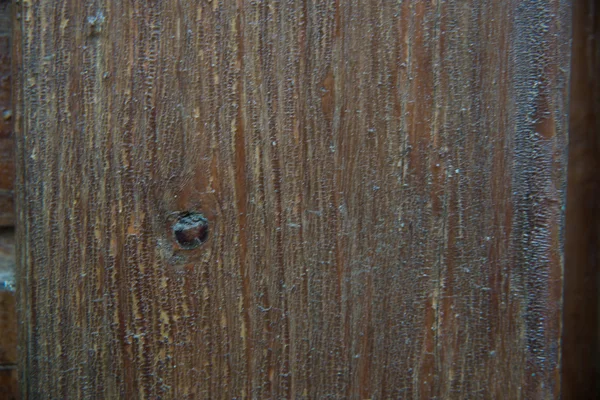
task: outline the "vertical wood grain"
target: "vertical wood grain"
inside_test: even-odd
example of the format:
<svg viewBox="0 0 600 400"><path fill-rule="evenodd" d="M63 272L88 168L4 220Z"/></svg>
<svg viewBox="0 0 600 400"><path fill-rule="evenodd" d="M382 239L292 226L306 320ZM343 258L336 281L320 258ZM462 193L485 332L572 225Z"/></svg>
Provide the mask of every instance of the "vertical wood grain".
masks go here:
<svg viewBox="0 0 600 400"><path fill-rule="evenodd" d="M553 398L559 395L563 220L565 172L570 9L567 1L269 1L20 0L14 75L21 85L15 95L18 148L18 216L21 382L25 398ZM171 227L181 212L201 212L209 221L209 241L191 251L177 244Z"/></svg>

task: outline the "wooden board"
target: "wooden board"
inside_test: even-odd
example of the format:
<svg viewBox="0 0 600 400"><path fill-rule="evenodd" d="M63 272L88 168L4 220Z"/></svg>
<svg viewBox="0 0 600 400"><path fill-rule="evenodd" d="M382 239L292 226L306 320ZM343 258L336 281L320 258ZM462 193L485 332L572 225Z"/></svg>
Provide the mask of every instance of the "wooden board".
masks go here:
<svg viewBox="0 0 600 400"><path fill-rule="evenodd" d="M78 1L23 0L19 2L14 74L20 85L15 97L18 150L18 235L21 365L21 385L26 398L556 398L559 394L563 222L569 61L570 3L562 0L425 2L327 1ZM208 221L207 241L192 249L206 228L197 212Z"/></svg>
<svg viewBox="0 0 600 400"><path fill-rule="evenodd" d="M598 174L600 163L600 3L596 0L574 1L573 14L573 41L570 102L569 155L566 221L563 350L563 399L590 399L600 397L600 338L599 321L600 213L600 180Z"/></svg>

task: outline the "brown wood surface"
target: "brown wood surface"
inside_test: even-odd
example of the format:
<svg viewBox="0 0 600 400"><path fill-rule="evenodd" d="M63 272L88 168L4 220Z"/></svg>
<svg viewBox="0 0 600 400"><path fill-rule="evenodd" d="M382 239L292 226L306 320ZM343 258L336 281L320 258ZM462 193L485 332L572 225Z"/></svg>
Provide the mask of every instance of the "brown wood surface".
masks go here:
<svg viewBox="0 0 600 400"><path fill-rule="evenodd" d="M0 367L0 399L5 400L15 400L19 399L18 389L17 374L18 376L16 367L4 368Z"/></svg>
<svg viewBox="0 0 600 400"><path fill-rule="evenodd" d="M17 179L21 386L25 398L474 398L558 398L563 255L562 251L571 3L564 1L248 1L20 0L16 12L15 46ZM208 240L192 250L205 227L197 212L208 219ZM182 229L182 218L197 224Z"/></svg>
<svg viewBox="0 0 600 400"><path fill-rule="evenodd" d="M598 173L600 166L600 0L578 0L573 3L573 40L570 105L569 155L566 223L563 350L563 399L600 399L600 347L599 314L600 208L600 177Z"/></svg>

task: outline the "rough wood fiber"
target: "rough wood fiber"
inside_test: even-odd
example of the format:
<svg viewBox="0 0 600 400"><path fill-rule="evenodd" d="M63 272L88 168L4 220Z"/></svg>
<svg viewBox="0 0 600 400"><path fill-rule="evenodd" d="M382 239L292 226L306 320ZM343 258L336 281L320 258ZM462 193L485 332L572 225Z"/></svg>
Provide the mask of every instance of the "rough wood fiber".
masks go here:
<svg viewBox="0 0 600 400"><path fill-rule="evenodd" d="M570 14L567 1L217 1L20 0L15 73L21 84L15 99L18 143L21 383L25 398L551 398L559 395L563 207ZM189 251L175 243L171 226L183 211L202 212L211 224L207 243Z"/></svg>
<svg viewBox="0 0 600 400"><path fill-rule="evenodd" d="M573 3L573 39L570 100L569 158L566 220L563 351L563 399L591 399L600 398L600 330L599 321L600 211L600 179L598 175L600 161L600 0L580 0Z"/></svg>

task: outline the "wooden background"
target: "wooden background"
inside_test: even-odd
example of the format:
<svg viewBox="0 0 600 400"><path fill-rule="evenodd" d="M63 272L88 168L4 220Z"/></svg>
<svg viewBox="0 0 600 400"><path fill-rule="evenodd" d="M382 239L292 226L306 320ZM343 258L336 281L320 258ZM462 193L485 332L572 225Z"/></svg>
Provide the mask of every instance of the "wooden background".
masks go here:
<svg viewBox="0 0 600 400"><path fill-rule="evenodd" d="M486 1L201 1L21 0L15 8L15 129L17 140L17 223L21 382L24 398L539 398L559 396L559 379L568 94L571 9L568 0ZM197 249L185 249L176 242L172 227L179 212L201 212L209 221L209 240Z"/></svg>

